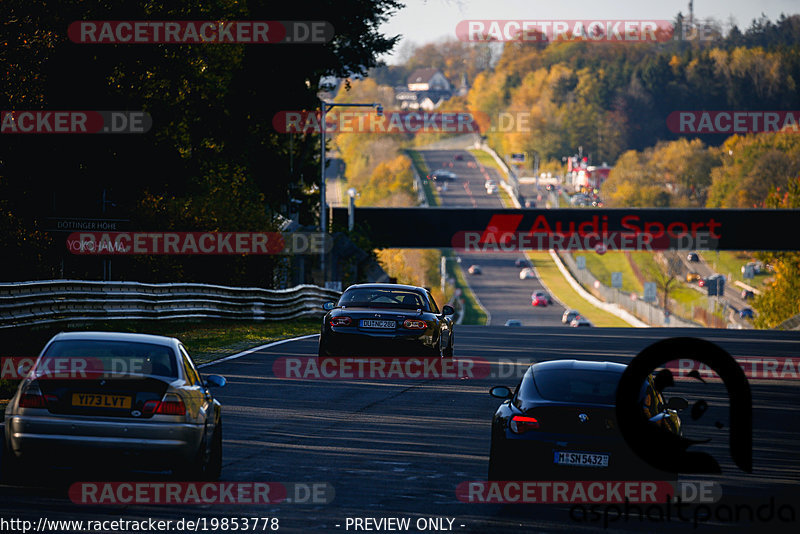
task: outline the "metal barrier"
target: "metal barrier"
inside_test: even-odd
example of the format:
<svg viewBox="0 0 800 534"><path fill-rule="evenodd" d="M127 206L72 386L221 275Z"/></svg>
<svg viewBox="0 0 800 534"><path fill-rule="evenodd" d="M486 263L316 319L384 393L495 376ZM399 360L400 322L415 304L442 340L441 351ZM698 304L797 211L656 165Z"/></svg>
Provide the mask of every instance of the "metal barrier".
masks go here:
<svg viewBox="0 0 800 534"><path fill-rule="evenodd" d="M780 324L776 328L779 330L800 330L800 314L798 314L786 320Z"/></svg>
<svg viewBox="0 0 800 534"><path fill-rule="evenodd" d="M339 299L340 292L311 285L303 285L281 290L271 290L260 288L246 288L190 283L149 284L134 282L110 282L71 280L51 280L0 284L0 329L22 326L86 320L221 318L266 321L321 316L323 302Z"/></svg>
<svg viewBox="0 0 800 534"><path fill-rule="evenodd" d="M576 261L571 254L559 254L559 256L575 279L589 292L608 303L616 304L651 326L660 327L696 327L701 326L695 323L671 314L667 316L664 309L640 299L637 294L634 300L631 293L604 285L586 269L578 269Z"/></svg>

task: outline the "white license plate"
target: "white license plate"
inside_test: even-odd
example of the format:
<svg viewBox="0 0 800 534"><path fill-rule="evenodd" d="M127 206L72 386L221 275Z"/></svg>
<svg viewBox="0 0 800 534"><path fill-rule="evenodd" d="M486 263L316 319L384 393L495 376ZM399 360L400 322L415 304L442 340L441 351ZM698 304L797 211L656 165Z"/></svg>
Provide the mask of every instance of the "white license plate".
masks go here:
<svg viewBox="0 0 800 534"><path fill-rule="evenodd" d="M362 320L360 326L364 328L394 329L396 326L396 322L389 320Z"/></svg>
<svg viewBox="0 0 800 534"><path fill-rule="evenodd" d="M585 453L581 452L559 451L554 451L554 464L575 466L598 467L608 467L609 455L605 454Z"/></svg>

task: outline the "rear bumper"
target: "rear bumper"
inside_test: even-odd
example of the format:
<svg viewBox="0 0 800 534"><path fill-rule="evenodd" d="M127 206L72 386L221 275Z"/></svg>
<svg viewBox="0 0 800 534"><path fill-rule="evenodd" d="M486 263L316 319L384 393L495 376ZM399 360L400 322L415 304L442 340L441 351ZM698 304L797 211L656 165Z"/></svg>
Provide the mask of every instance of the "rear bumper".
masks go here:
<svg viewBox="0 0 800 534"><path fill-rule="evenodd" d="M677 475L660 471L650 466L633 453L621 439L605 439L597 437L551 434L540 436L537 440L513 438L501 440L499 449L502 455L520 476L524 480L675 480ZM554 462L555 452L578 452L609 455L608 467L559 465Z"/></svg>
<svg viewBox="0 0 800 534"><path fill-rule="evenodd" d="M412 356L429 355L435 350L436 346L432 331L400 333L396 332L387 333L367 332L360 330L351 332L328 331L321 338L321 342L327 354L331 356L347 356L356 355L379 356Z"/></svg>
<svg viewBox="0 0 800 534"><path fill-rule="evenodd" d="M40 457L49 459L54 456L77 457L88 457L94 452L160 453L174 459L192 460L199 449L204 433L204 425L188 424L184 422L166 421L135 421L93 420L73 416L43 415L26 415L14 415L6 419L5 435L10 448L17 457Z"/></svg>

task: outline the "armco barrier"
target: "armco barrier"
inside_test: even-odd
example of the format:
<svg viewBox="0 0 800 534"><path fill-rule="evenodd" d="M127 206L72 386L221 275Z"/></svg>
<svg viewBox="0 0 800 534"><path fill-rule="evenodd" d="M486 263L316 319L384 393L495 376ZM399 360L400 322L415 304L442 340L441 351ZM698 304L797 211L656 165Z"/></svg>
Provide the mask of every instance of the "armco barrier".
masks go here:
<svg viewBox="0 0 800 534"><path fill-rule="evenodd" d="M777 329L782 330L800 330L800 314L798 314L786 320L777 326Z"/></svg>
<svg viewBox="0 0 800 534"><path fill-rule="evenodd" d="M697 327L701 325L670 314L668 320L663 308L644 301L639 298L631 299L630 293L603 285L586 269L578 269L576 261L570 253L558 255L569 271L578 282L591 293L593 293L607 303L615 304L622 308L645 323L657 327Z"/></svg>
<svg viewBox="0 0 800 534"><path fill-rule="evenodd" d="M0 329L61 322L93 320L221 318L248 320L279 320L310 316L321 317L323 302L339 299L340 292L311 285L301 285L288 289L274 290L187 283L150 284L134 282L111 282L68 280L51 280L0 284Z"/></svg>

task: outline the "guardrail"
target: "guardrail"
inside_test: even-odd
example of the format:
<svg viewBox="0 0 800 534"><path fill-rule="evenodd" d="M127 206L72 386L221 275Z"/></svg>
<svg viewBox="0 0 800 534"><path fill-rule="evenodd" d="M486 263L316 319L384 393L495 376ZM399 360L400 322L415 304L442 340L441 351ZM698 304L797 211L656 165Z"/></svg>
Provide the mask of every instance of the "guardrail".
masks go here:
<svg viewBox="0 0 800 534"><path fill-rule="evenodd" d="M560 258L566 266L568 270L579 283L591 293L593 293L607 303L614 304L618 306L651 326L662 327L696 327L701 326L693 322L676 316L672 314L667 315L664 309L641 299L637 295L635 300L631 298L631 293L604 285L586 269L578 269L576 260L569 254L561 254Z"/></svg>
<svg viewBox="0 0 800 534"><path fill-rule="evenodd" d="M287 289L277 290L249 287L232 287L192 283L151 284L134 282L112 282L69 280L51 280L0 284L0 329L73 321L102 320L219 318L246 320L280 320L321 315L323 302L339 299L340 292L311 285L301 285Z"/></svg>
<svg viewBox="0 0 800 534"><path fill-rule="evenodd" d="M800 330L800 313L780 323L777 327L778 330Z"/></svg>

